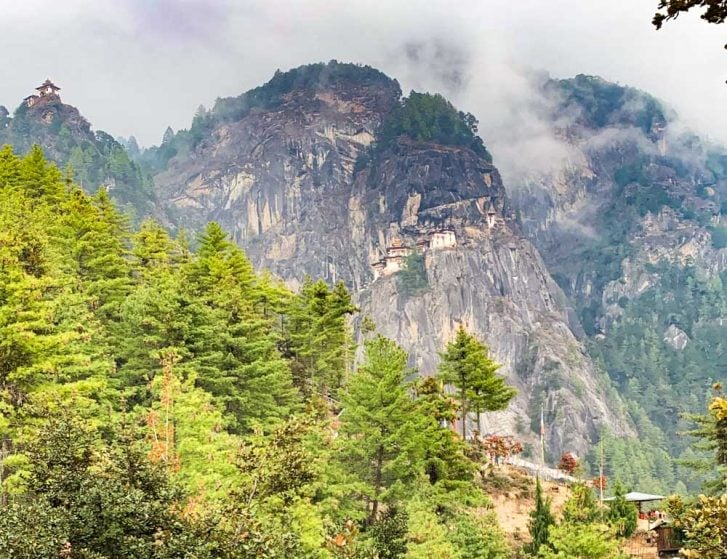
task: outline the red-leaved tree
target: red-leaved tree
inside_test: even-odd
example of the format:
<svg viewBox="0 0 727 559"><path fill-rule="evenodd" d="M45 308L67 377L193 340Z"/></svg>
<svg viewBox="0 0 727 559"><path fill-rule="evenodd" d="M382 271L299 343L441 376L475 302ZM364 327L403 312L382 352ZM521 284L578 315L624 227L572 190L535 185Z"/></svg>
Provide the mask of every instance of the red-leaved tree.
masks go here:
<svg viewBox="0 0 727 559"><path fill-rule="evenodd" d="M565 452L561 457L558 465L558 469L569 475L573 475L577 468L579 464L577 459L569 452Z"/></svg>
<svg viewBox="0 0 727 559"><path fill-rule="evenodd" d="M499 463L501 459L505 459L510 456L518 454L522 452L523 448L520 442L515 440L510 436L489 435L483 439L481 443L484 451L488 458L495 463Z"/></svg>
<svg viewBox="0 0 727 559"><path fill-rule="evenodd" d="M598 476L592 480L592 484L595 489L601 489L605 491L607 487L607 478L604 476Z"/></svg>

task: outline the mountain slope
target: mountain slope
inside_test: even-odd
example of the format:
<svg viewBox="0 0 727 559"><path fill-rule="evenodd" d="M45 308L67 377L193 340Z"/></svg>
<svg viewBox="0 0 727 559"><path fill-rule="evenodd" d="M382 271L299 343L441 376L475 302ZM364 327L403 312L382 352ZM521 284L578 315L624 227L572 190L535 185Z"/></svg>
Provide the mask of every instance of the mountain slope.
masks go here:
<svg viewBox="0 0 727 559"><path fill-rule="evenodd" d="M534 240L555 278L578 310L587 335L591 355L601 363L626 401L644 441L673 455L690 459L689 440L676 434L685 429L679 413L702 410L712 383L727 378L727 193L726 152L681 129L677 117L648 94L589 76L579 76L570 80L548 80L542 86L543 95L550 101L551 114L545 115L554 135L568 148L569 157L556 171L522 173L510 179L510 192L527 235Z"/></svg>
<svg viewBox="0 0 727 559"><path fill-rule="evenodd" d="M423 375L435 372L438 352L460 323L486 340L510 380L521 392L510 412L488 415L487 429L513 433L534 443L542 404L545 410L550 453L568 449L584 454L600 424L621 435L632 433L614 394L610 394L572 331L578 328L560 289L552 280L537 251L521 234L500 178L483 145L475 141L476 122L436 96L410 97L402 101L398 83L369 68L332 63L305 67L275 77L267 84L236 99L219 101L209 114L196 117L192 129L167 140L160 148L176 154L165 162L154 153L156 166L165 169L155 177L159 196L177 223L191 228L209 219L219 220L245 249L255 263L269 268L295 286L308 274L343 281L354 290L359 306L382 330L410 350ZM419 263L418 289L410 289L398 268Z"/></svg>

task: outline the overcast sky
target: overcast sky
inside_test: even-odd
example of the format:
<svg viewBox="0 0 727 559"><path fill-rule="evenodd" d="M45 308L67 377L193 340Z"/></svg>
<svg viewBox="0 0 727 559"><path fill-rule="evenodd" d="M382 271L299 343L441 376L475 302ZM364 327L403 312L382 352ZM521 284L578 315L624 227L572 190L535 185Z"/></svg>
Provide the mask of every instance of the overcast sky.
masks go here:
<svg viewBox="0 0 727 559"><path fill-rule="evenodd" d="M656 33L650 22L657 0L193 0L0 0L0 103L12 109L48 76L62 87L62 100L76 106L96 127L117 136L135 135L142 145L158 144L167 125L186 128L200 103L210 107L217 97L237 95L268 80L277 68L286 69L304 63L334 59L372 64L401 82L403 89L438 90L480 118L483 138L499 135L530 95L521 71L542 69L559 78L582 73L597 74L614 81L642 88L668 102L694 129L727 145L727 53L722 47L727 40L727 26L711 26L687 15Z"/></svg>

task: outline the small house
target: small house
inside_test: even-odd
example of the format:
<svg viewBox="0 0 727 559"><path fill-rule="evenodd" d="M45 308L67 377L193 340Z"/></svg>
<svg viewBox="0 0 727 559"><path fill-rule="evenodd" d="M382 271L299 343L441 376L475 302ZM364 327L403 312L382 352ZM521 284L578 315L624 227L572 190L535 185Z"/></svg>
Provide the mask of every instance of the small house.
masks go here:
<svg viewBox="0 0 727 559"><path fill-rule="evenodd" d="M390 259L405 258L411 252L409 248L403 245L399 239L394 239L391 244L386 250L386 260Z"/></svg>
<svg viewBox="0 0 727 559"><path fill-rule="evenodd" d="M657 556L666 558L671 557L680 557L679 551L681 547L681 536L679 531L669 522L665 520L661 520L655 524L652 528L656 535Z"/></svg>
<svg viewBox="0 0 727 559"><path fill-rule="evenodd" d="M404 267L406 259L411 253L412 249L406 246L396 238L386 250L386 255L379 261L372 264L373 271L375 279L393 274L400 271Z"/></svg>

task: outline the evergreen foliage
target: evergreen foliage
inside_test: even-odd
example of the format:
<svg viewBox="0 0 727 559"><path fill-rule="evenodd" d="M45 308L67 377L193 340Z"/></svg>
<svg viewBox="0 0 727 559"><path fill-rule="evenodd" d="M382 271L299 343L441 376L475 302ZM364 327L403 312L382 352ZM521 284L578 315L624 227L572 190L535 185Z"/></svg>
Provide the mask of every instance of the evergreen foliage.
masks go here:
<svg viewBox="0 0 727 559"><path fill-rule="evenodd" d="M685 556L703 559L720 559L727 556L727 492L719 496L710 496L700 495L694 502L686 503L680 498L676 497L669 498L668 509L674 523Z"/></svg>
<svg viewBox="0 0 727 559"><path fill-rule="evenodd" d="M398 274L398 279L400 290L405 294L409 296L415 295L428 288L428 282L424 259L422 255L415 251L407 256L404 266Z"/></svg>
<svg viewBox="0 0 727 559"><path fill-rule="evenodd" d="M344 412L341 419L342 453L352 468L361 492L368 504L370 524L378 518L380 505L393 503L402 497L407 486L411 486L423 468L423 443L420 427L425 419L419 415L404 383L409 371L406 366L407 356L405 352L388 339L379 336L366 342L364 362L352 378L343 396Z"/></svg>
<svg viewBox="0 0 727 559"><path fill-rule="evenodd" d="M539 557L543 559L570 559L574 558L585 559L625 559L625 556L618 553L618 542L614 539L607 525L591 524L586 524L575 526L564 523L551 528L549 539L549 545L541 547Z"/></svg>
<svg viewBox="0 0 727 559"><path fill-rule="evenodd" d="M705 277L694 267L681 268L662 263L649 268L660 280L636 298L623 303L623 313L618 322L611 327L607 339L591 343L590 351L609 373L618 391L629 404L629 410L641 433L641 444L606 436L607 471L616 472L623 482L644 491L667 492L672 490L677 479L687 482L687 489L696 490L701 483L700 476L679 467L673 457L689 461L695 458L686 438L676 436L688 427L681 413L700 413L709 397L712 382L727 377L727 326L721 318L727 313L727 277ZM671 324L683 331L690 339L682 350L675 349L664 337Z"/></svg>
<svg viewBox="0 0 727 559"><path fill-rule="evenodd" d="M153 200L153 184L150 174L144 172L130 156L124 146L104 131L92 131L88 122L79 115L77 109L52 100L30 108L24 103L17 107L11 119L6 117L5 127L0 124L0 144L12 144L18 151L30 151L37 142L46 147L48 157L61 167L70 169L76 181L88 192L94 192L104 185L112 190L113 197L136 214L147 213Z"/></svg>
<svg viewBox="0 0 727 559"><path fill-rule="evenodd" d="M530 513L530 519L528 525L528 530L531 540L526 548L527 552L534 556L538 554L542 546L548 543L549 531L555 523L555 519L551 509L551 500L543 496L542 486L539 477L536 481L535 498L535 507Z"/></svg>
<svg viewBox="0 0 727 559"><path fill-rule="evenodd" d="M451 519L449 526L451 531L450 540L459 548L461 559L509 559L512 555L512 551L497 523L497 519L494 513L474 515L460 512Z"/></svg>
<svg viewBox="0 0 727 559"><path fill-rule="evenodd" d="M716 393L708 407L708 413L700 416L694 415L690 417L698 427L689 433L697 439L695 445L707 453L708 459L692 463L702 470L709 471L711 475L704 488L710 495L699 495L698 498L685 501L681 496L673 495L667 500L667 508L673 521L677 540L681 545L684 556L712 559L725 556L727 550L727 402L722 391L722 385L716 384L715 389Z"/></svg>
<svg viewBox="0 0 727 559"><path fill-rule="evenodd" d="M144 169L156 174L167 168L172 157L189 155L204 141L216 127L224 123L239 121L256 109L270 109L281 106L294 94L304 95L326 88L340 88L343 83L366 89L379 88L397 102L390 110L377 134L377 143L362 154L356 162L355 172L360 171L377 158L382 151L394 146L398 138L405 136L417 142L429 141L445 145L469 148L490 163L493 159L478 134L478 121L472 114L459 111L440 94L419 93L412 91L408 97L401 98L401 91L398 82L369 66L333 61L306 65L283 72L278 70L268 82L237 97L217 99L212 110L199 106L189 128L177 131L167 128L160 145L143 151L139 158Z"/></svg>
<svg viewBox="0 0 727 559"><path fill-rule="evenodd" d="M614 487L614 499L608 503L608 512L607 517L609 522L613 527L617 536L624 538L631 537L636 530L637 524L638 513L635 505L624 498L626 491L624 487L621 483L617 482Z"/></svg>
<svg viewBox="0 0 727 559"><path fill-rule="evenodd" d="M591 524L598 520L602 515L597 501L593 489L582 482L571 485L571 494L566 502L562 513L564 522L574 525Z"/></svg>
<svg viewBox="0 0 727 559"><path fill-rule="evenodd" d="M430 141L446 145L466 147L471 149L491 163L492 159L482 140L477 134L477 121L473 115L456 110L452 104L439 94L419 93L412 91L408 97L404 98L399 106L395 107L387 117L377 139L377 150L390 148L400 136L406 136L415 141Z"/></svg>
<svg viewBox="0 0 727 559"><path fill-rule="evenodd" d="M666 122L666 111L656 99L641 91L609 82L599 77L580 74L574 78L548 81L547 91L558 96L559 103L568 110L577 111L577 119L581 124L593 128L602 128L606 126L628 127L633 126L651 134L653 127Z"/></svg>
<svg viewBox="0 0 727 559"><path fill-rule="evenodd" d="M477 412L479 430L481 434L480 413L505 409L516 393L515 389L505 384L504 378L495 373L500 366L489 358L487 347L470 334L461 326L454 340L448 344L441 356L439 375L443 381L456 387L459 392L461 438L466 439L466 421L469 411Z"/></svg>
<svg viewBox="0 0 727 559"><path fill-rule="evenodd" d="M406 538L408 523L408 516L405 510L392 506L386 510L371 528L371 535L377 555L378 559L398 559L404 556L406 552Z"/></svg>
<svg viewBox="0 0 727 559"><path fill-rule="evenodd" d="M354 351L351 333L346 319L357 310L353 304L351 298L344 285L340 282L332 289L322 280L313 282L311 278L306 278L299 294L289 305L288 319L284 321L282 329L284 353L290 360L295 383L305 393L317 392L335 394L344 383L350 372L350 364Z"/></svg>
<svg viewBox="0 0 727 559"><path fill-rule="evenodd" d="M475 468L464 443L443 424L455 414L454 404L436 379L409 384L408 354L388 339L373 336L364 346L364 362L353 372L354 346L348 318L357 311L345 286L307 280L299 293L292 293L268 274L258 274L218 224L210 223L201 233L194 253L185 235L171 238L161 225L147 219L134 231L103 188L89 196L48 162L38 148L21 158L5 147L0 152L0 555L36 559L180 558L233 559L414 557L505 557L507 547L492 518L481 519L473 512L488 501L473 479Z"/></svg>

